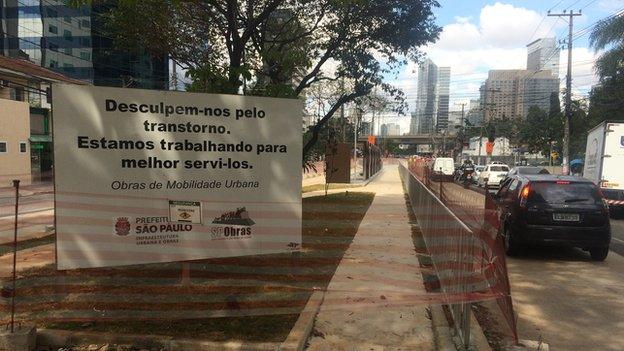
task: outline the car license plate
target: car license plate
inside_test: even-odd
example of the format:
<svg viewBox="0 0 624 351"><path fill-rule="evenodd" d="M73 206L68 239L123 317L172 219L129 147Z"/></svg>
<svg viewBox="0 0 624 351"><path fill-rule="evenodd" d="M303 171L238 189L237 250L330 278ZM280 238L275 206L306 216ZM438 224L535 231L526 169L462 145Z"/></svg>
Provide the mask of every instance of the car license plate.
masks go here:
<svg viewBox="0 0 624 351"><path fill-rule="evenodd" d="M507 176L504 174L499 174L498 176L499 178L503 178Z"/></svg>
<svg viewBox="0 0 624 351"><path fill-rule="evenodd" d="M553 214L553 218L555 221L570 222L576 222L580 221L580 218L579 214L578 214L557 213Z"/></svg>

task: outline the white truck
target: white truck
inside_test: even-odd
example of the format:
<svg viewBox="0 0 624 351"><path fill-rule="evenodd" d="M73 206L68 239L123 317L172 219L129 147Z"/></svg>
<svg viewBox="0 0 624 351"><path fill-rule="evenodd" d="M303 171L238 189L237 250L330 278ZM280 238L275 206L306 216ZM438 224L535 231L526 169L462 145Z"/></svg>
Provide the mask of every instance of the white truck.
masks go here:
<svg viewBox="0 0 624 351"><path fill-rule="evenodd" d="M592 181L599 186L610 208L612 216L616 214L621 215L624 209L624 122L615 122L605 121L589 131L587 141L583 177Z"/></svg>

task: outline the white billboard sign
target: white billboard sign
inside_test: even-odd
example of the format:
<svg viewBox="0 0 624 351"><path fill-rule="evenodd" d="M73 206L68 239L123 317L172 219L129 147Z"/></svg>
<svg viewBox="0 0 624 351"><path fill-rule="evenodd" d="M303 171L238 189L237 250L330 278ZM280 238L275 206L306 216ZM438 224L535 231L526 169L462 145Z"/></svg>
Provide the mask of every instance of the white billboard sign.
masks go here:
<svg viewBox="0 0 624 351"><path fill-rule="evenodd" d="M301 206L302 102L298 100L223 95L66 85L54 85L52 90L56 201L57 261L59 269L100 267L287 252L301 249Z"/></svg>

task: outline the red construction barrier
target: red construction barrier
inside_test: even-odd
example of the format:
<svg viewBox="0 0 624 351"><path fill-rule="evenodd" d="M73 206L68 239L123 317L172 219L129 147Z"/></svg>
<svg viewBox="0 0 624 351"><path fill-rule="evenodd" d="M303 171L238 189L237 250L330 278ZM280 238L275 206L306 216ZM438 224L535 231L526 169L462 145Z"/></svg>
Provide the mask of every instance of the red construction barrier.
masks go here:
<svg viewBox="0 0 624 351"><path fill-rule="evenodd" d="M408 159L407 166L409 173L418 181L407 185L410 199L427 245L428 252L431 256L438 274L441 279L441 286L449 291L459 289L466 294L478 291L485 292L489 295L494 296L498 307L507 324L508 332L514 342L518 341L516 322L512 302L503 240L499 233L500 224L493 198L487 191L483 194L450 181L432 181L430 174L431 159L418 157Z"/></svg>

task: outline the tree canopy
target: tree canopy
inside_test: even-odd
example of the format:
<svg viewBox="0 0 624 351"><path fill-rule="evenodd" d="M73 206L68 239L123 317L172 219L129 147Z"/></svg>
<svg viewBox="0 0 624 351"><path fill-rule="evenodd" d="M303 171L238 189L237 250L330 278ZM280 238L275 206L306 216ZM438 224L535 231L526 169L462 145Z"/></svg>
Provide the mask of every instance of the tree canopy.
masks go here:
<svg viewBox="0 0 624 351"><path fill-rule="evenodd" d="M590 35L589 41L592 48L597 52L602 52L595 65L595 69L600 79L599 84L593 87L590 93L589 116L589 128L594 126L605 120L624 120L624 17L619 15L615 15L606 18L596 24Z"/></svg>
<svg viewBox="0 0 624 351"><path fill-rule="evenodd" d="M114 8L106 14L109 33L115 37L118 46L130 50L141 47L156 55L167 55L184 69L191 81L187 90L203 92L257 95L293 98L304 98L308 89L315 84L347 80L347 87L328 109L311 130L311 136L304 147L304 156L311 150L321 130L340 107L370 93L374 86L401 102L401 91L383 81L385 77L394 73L409 60L418 60L423 56L419 48L437 39L440 29L434 22L433 8L439 6L435 0L213 0L198 1L164 0L147 0L141 1L119 0ZM71 0L84 5L87 0Z"/></svg>

